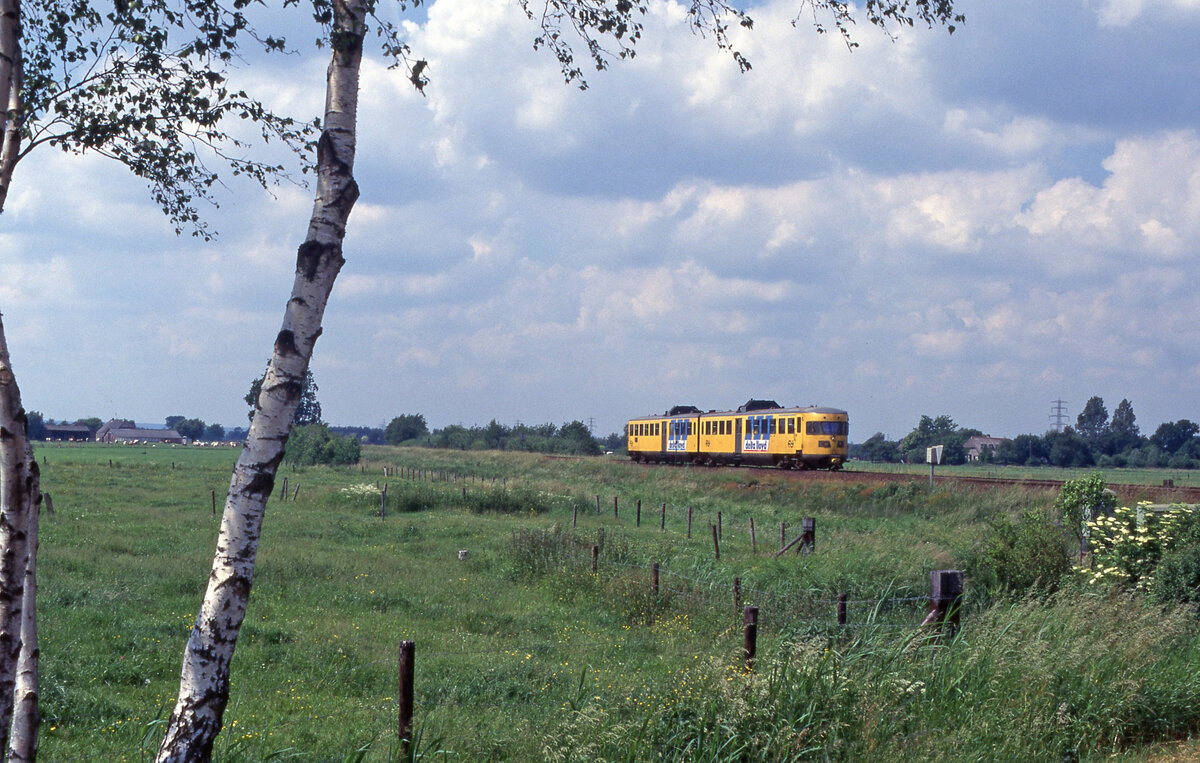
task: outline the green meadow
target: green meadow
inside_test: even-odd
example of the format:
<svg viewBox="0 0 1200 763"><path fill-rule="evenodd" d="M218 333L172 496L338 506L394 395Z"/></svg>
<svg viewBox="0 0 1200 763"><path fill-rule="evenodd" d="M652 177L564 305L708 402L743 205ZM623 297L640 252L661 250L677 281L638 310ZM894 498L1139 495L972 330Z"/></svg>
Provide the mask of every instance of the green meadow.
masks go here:
<svg viewBox="0 0 1200 763"><path fill-rule="evenodd" d="M961 491L942 485L799 481L769 470L641 467L620 460L555 458L531 454L366 447L360 467L284 467L268 508L251 599L233 665L232 695L215 755L219 761L397 760L397 649L401 639L416 642L416 738L412 756L440 760L858 760L1182 759L1200 753L1200 636L1194 611L1155 608L1125 594L1064 585L1057 594L1008 597L975 588L969 575L961 631L952 638L921 629L931 569L969 569L1000 518L1054 503L1051 492L1010 489ZM237 450L95 445L41 445L36 452L56 513L43 514L39 571L43 722L40 751L45 760L147 760L152 756L175 697L182 654L206 581L217 529L211 494L221 505ZM742 664L742 605L760 607L758 657L753 672ZM804 517L816 518L816 550L776 556L781 537L794 539ZM835 621L838 594L849 598L847 626ZM660 588L651 585L651 565L660 567ZM278 498L285 476L294 500ZM720 516L719 558L712 541ZM592 572L592 545L603 547Z"/></svg>

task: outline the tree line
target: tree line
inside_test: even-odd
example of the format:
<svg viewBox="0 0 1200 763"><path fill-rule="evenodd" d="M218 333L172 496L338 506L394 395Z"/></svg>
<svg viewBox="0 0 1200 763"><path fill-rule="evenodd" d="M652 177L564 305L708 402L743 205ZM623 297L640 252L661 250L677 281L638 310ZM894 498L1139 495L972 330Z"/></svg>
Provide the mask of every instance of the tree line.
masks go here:
<svg viewBox="0 0 1200 763"><path fill-rule="evenodd" d="M1200 425L1185 418L1163 423L1149 436L1141 434L1131 402L1124 398L1110 416L1102 397L1092 396L1078 415L1074 425L1041 434L1022 434L999 443L994 449L984 448L979 451L979 462L1009 465L1118 468L1131 467L1200 469ZM851 446L851 457L878 462L924 462L926 447L944 445L943 463L958 464L967 462L966 442L970 437L984 435L979 429L959 427L948 414L934 417L923 415L915 428L898 441L890 441L881 433L876 433L862 443Z"/></svg>
<svg viewBox="0 0 1200 763"><path fill-rule="evenodd" d="M492 420L485 426L474 425L470 427L455 424L430 431L423 414L406 414L393 418L384 430L384 439L387 444L463 450L512 450L553 454L598 455L615 449L624 443L622 436L615 433L599 441L582 421L574 420L559 426L550 423L537 425L518 424L511 427Z"/></svg>

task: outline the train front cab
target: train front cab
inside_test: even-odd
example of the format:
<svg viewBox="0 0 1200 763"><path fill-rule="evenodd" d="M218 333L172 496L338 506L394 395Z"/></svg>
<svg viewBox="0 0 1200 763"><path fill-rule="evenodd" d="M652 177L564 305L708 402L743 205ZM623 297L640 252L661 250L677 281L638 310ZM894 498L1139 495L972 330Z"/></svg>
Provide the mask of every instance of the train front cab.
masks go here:
<svg viewBox="0 0 1200 763"><path fill-rule="evenodd" d="M804 410L802 414L803 434L799 436L798 460L804 468L840 469L845 461L848 450L848 414L842 409L813 407Z"/></svg>

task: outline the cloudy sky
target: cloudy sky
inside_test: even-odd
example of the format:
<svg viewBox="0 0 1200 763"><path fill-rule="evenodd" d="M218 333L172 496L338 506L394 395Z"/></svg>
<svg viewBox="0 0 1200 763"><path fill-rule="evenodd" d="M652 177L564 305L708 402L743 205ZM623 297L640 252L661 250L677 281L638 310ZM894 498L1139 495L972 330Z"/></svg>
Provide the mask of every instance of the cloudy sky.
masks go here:
<svg viewBox="0 0 1200 763"><path fill-rule="evenodd" d="M929 413L1000 436L1047 430L1054 399L1064 399L1071 422L1089 396L1131 400L1144 434L1168 420L1200 417L1200 0L1021 0L961 3L968 21L956 31L907 29L893 39L861 24L853 52L836 36L815 34L795 0L768 0L750 7L756 28L735 37L754 69L743 75L727 53L688 31L682 4L652 0L637 58L589 76L586 92L564 84L552 55L530 49L535 29L508 0L434 0L416 19L397 18L432 80L423 97L376 57L364 69L357 173L362 190L346 242L347 263L333 293L313 364L327 421L379 426L397 414L422 412L431 425L594 420L597 435L619 430L626 418L683 403L726 409L753 397L846 408L856 442L878 431L899 438ZM44 151L20 165L0 226L0 303L26 407L56 418L120 416L153 423L175 413L236 426L246 423L243 395L268 358L311 207L311 191L284 185L272 196L233 180L208 219L221 237L209 245L174 236L139 182L105 160ZM289 113L309 119L322 108L325 59L317 52L241 70L243 81Z"/></svg>

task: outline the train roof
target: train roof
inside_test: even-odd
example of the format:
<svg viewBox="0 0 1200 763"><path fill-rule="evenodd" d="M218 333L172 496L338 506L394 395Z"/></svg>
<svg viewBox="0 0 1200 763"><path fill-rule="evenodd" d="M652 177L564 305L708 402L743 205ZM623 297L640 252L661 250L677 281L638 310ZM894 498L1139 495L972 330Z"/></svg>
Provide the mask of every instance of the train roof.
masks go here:
<svg viewBox="0 0 1200 763"><path fill-rule="evenodd" d="M847 415L847 411L837 408L813 405L815 406L806 406L763 408L754 408L749 412L760 415L766 413L781 415L810 413L810 414ZM742 415L746 415L748 411L742 410L743 406L736 410L717 411L713 410L702 412L691 406L687 406L691 411L676 413L674 407L671 412L660 414L653 414L637 417L632 420L645 419L657 419L668 418L681 415L704 417L720 417Z"/></svg>

